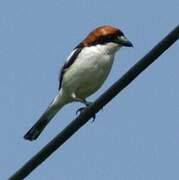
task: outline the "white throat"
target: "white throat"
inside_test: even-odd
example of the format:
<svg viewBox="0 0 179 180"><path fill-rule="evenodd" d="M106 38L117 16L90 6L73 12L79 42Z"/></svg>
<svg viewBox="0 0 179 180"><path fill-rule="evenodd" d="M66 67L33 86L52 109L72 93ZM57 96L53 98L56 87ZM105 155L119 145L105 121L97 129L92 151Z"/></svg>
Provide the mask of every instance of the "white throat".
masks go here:
<svg viewBox="0 0 179 180"><path fill-rule="evenodd" d="M103 45L100 45L102 44L96 45L96 47L97 49L104 52L105 53L111 55L113 55L122 47L118 45L118 44L110 42L111 43L107 43Z"/></svg>

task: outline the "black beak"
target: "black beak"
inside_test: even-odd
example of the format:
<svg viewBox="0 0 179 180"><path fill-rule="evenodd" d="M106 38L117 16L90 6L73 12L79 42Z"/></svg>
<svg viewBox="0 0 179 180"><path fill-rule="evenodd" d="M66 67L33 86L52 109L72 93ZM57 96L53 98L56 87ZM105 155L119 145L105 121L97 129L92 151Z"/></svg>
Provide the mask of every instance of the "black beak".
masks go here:
<svg viewBox="0 0 179 180"><path fill-rule="evenodd" d="M118 44L119 44L123 46L129 47L133 47L133 44L124 36L119 36L118 39Z"/></svg>

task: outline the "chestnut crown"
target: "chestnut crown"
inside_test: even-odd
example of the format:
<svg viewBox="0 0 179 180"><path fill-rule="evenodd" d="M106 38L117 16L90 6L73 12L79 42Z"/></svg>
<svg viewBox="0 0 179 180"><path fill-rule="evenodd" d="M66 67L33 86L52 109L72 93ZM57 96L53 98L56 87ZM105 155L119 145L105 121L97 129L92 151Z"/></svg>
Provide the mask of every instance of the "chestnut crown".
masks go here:
<svg viewBox="0 0 179 180"><path fill-rule="evenodd" d="M90 46L99 44L103 44L110 43L110 42L118 44L122 46L126 46L131 47L133 46L131 42L126 38L121 30L117 28L110 25L106 25L98 27L88 34L88 36L79 44L83 44L85 46Z"/></svg>

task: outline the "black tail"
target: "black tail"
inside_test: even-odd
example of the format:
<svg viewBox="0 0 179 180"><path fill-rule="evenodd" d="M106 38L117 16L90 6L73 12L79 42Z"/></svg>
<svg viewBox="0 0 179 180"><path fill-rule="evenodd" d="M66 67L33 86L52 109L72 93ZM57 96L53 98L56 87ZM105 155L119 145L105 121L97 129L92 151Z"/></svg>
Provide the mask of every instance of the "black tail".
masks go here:
<svg viewBox="0 0 179 180"><path fill-rule="evenodd" d="M60 104L57 106L53 104L53 101L52 103L43 114L40 118L32 127L24 136L24 139L32 141L37 139L38 137L47 125L56 114L63 106L65 104Z"/></svg>
<svg viewBox="0 0 179 180"><path fill-rule="evenodd" d="M32 141L32 140L36 140L41 133L50 121L50 119L48 119L44 116L42 116L33 126L24 136L24 139Z"/></svg>

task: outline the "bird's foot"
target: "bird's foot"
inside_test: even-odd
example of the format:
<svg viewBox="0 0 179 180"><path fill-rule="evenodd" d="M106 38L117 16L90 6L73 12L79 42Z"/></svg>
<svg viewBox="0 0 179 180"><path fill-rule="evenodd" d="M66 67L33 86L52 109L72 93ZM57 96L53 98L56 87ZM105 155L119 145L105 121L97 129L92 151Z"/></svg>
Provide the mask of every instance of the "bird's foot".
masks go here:
<svg viewBox="0 0 179 180"><path fill-rule="evenodd" d="M76 112L76 114L81 113L84 109L92 104L92 102L89 102L85 101L84 105L85 103L85 107L83 107L79 108Z"/></svg>
<svg viewBox="0 0 179 180"><path fill-rule="evenodd" d="M77 116L80 112L81 115L82 111L87 107L82 107L78 109L77 109L76 114Z"/></svg>
<svg viewBox="0 0 179 180"><path fill-rule="evenodd" d="M86 107L82 107L77 110L76 113L76 114L81 113L83 113L81 112L85 110L84 109L92 104L92 102L85 102ZM95 121L96 115L95 113L92 118L93 118L92 121L93 123Z"/></svg>

